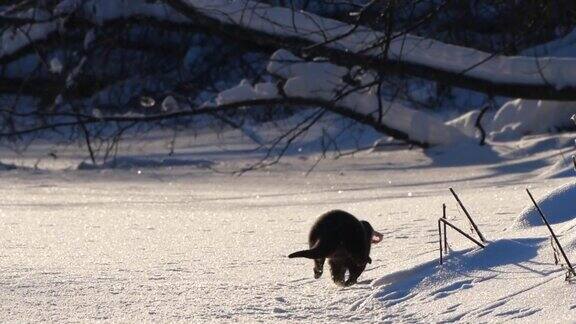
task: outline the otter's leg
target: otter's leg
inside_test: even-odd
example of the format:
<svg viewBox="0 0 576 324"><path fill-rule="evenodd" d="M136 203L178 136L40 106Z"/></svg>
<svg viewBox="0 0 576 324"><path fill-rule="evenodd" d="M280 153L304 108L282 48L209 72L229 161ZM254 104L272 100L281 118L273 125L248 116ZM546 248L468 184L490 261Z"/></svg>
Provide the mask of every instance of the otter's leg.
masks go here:
<svg viewBox="0 0 576 324"><path fill-rule="evenodd" d="M323 273L323 269L325 261L325 258L321 258L319 259L315 259L314 262L315 265L313 271L314 269L314 278L317 279L321 277Z"/></svg>
<svg viewBox="0 0 576 324"><path fill-rule="evenodd" d="M344 282L346 270L346 266L342 260L337 260L331 259L330 258L329 263L331 270L332 280L338 285L342 286L345 284Z"/></svg>
<svg viewBox="0 0 576 324"><path fill-rule="evenodd" d="M358 278L362 273L365 269L366 265L360 266L351 262L351 263L348 264L349 273L349 277L345 284L345 286L350 286L356 283Z"/></svg>

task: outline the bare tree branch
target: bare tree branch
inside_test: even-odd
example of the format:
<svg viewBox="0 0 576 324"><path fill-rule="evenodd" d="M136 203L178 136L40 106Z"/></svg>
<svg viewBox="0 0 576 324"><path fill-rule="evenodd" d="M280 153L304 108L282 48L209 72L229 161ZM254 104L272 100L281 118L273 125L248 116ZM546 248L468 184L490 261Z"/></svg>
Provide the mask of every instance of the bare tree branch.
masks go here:
<svg viewBox="0 0 576 324"><path fill-rule="evenodd" d="M253 107L258 106L267 107L276 105L280 105L298 107L321 107L326 110L336 113L351 119L370 126L382 133L421 147L426 147L430 144L411 139L409 135L399 130L391 128L378 122L376 118L337 105L332 102L319 99L295 98L276 98L272 99L260 99L240 101L226 104L211 106L207 106L195 109L164 114L160 114L133 116L108 116L96 117L88 115L77 114L56 113L46 114L47 116L58 117L67 117L78 116L84 125L115 122L120 123L134 122L141 123L147 123L165 120L182 118L206 114L235 110L242 107ZM80 120L69 120L67 121L55 121L51 123L34 127L0 133L0 137L10 137L23 135L52 129L79 125Z"/></svg>

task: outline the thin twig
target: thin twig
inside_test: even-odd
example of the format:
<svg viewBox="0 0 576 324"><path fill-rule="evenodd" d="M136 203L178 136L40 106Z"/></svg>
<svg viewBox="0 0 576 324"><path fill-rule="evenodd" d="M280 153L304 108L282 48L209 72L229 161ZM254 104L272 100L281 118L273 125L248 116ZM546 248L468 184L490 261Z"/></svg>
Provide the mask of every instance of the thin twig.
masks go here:
<svg viewBox="0 0 576 324"><path fill-rule="evenodd" d="M444 226L444 239L446 239L446 225L450 226L453 229L459 233L473 242L481 248L485 248L485 245L479 242L463 231L455 226L445 219L443 218L439 218L438 221L438 233L439 237L440 257L440 263L442 266L443 262L443 253L444 251L447 255L448 253L447 242L446 240L444 244L444 248L443 250L442 241L442 222Z"/></svg>
<svg viewBox="0 0 576 324"><path fill-rule="evenodd" d="M440 265L444 264L443 263L443 257L442 240L442 229L440 221L438 221L438 229L439 241L440 261Z"/></svg>
<svg viewBox="0 0 576 324"><path fill-rule="evenodd" d="M440 217L439 221L447 225L458 232L459 233L473 242L477 245L482 248L485 248L485 245L472 237L468 234L463 231L448 221L441 218Z"/></svg>
<svg viewBox="0 0 576 324"><path fill-rule="evenodd" d="M485 238L479 230L476 224L467 210L453 189L454 188L449 188L449 189L464 212L471 224L474 230L475 230L479 237L482 242L486 242Z"/></svg>
<svg viewBox="0 0 576 324"><path fill-rule="evenodd" d="M554 240L564 259L567 267L568 267L568 273L572 275L572 276L576 276L576 272L564 251L557 237L549 223L543 212L534 198L528 188L526 191L533 203L541 217L543 221L547 227ZM569 279L569 276L567 276L567 279Z"/></svg>
<svg viewBox="0 0 576 324"><path fill-rule="evenodd" d="M483 117L487 111L490 107L487 103L481 110L477 118L475 123L475 127L480 131L481 135L480 144L479 142L480 147L485 145L486 137L486 132L482 126L481 121Z"/></svg>
<svg viewBox="0 0 576 324"><path fill-rule="evenodd" d="M443 227L444 233L444 242L445 252L447 255L448 251L448 245L447 236L446 225L444 222L444 229ZM447 204L443 204L443 219L447 220L446 205Z"/></svg>

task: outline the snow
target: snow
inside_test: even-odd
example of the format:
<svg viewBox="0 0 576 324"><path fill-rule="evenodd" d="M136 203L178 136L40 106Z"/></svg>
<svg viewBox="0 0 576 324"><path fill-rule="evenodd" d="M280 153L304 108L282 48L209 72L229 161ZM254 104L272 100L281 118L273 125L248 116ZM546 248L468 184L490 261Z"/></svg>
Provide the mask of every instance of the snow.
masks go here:
<svg viewBox="0 0 576 324"><path fill-rule="evenodd" d="M32 9L16 16L36 19L40 22L32 24L27 24L17 29L12 28L8 28L0 33L0 58L10 55L27 46L32 42L45 40L60 29L62 18L56 17L74 12L83 18L100 25L113 20L122 18L139 17L149 17L157 19L161 21L167 21L181 23L185 23L189 20L167 6L163 4L142 0L133 0L129 1L117 0L90 0L86 1L72 0L67 0L58 2L52 13ZM93 32L89 32L86 36L84 42L85 46L89 46L94 39Z"/></svg>
<svg viewBox="0 0 576 324"><path fill-rule="evenodd" d="M117 157L109 161L96 166L90 163L83 162L77 166L79 170L106 169L125 169L148 168L170 167L177 166L186 166L202 168L208 168L212 167L214 163L208 160L196 160L188 159L168 158L156 159L132 157L129 156L125 157Z"/></svg>
<svg viewBox="0 0 576 324"><path fill-rule="evenodd" d="M576 218L576 210L575 206L576 200L576 182L572 183L569 183L556 189L537 201L540 207L551 224L555 224L565 222ZM543 226L544 224L539 213L533 205L531 205L523 210L515 220L513 226L515 228L524 228L536 226Z"/></svg>
<svg viewBox="0 0 576 324"><path fill-rule="evenodd" d="M58 30L59 22L41 22L43 23L27 24L17 29L11 28L7 28L0 33L0 58L13 54L30 43L30 40L35 41L44 40L52 33Z"/></svg>
<svg viewBox="0 0 576 324"><path fill-rule="evenodd" d="M172 112L180 110L180 109L179 105L176 99L172 96L166 96L162 102L161 108L162 106L162 111L167 112Z"/></svg>
<svg viewBox="0 0 576 324"><path fill-rule="evenodd" d="M403 34L393 38L389 45L386 54L390 60L419 65L490 81L494 83L537 85L550 85L557 89L576 85L576 60L569 57L502 56L473 49L449 44L409 34ZM288 8L271 6L258 2L247 0L230 1L226 0L182 0L193 10L224 24L230 24L255 31L283 37L295 37L315 43L325 43L326 47L343 52L356 53L372 57L379 57L383 55L379 40L385 39L385 34L365 27L351 25L305 12L292 11ZM188 19L165 4L141 0L131 1L91 0L87 1L61 1L54 10L54 14L61 15L77 10L78 15L100 25L116 19L132 17L148 17L160 20L181 23L190 23ZM1 48L0 57L11 54L29 44L29 38L34 41L44 40L59 29L59 20L25 26L26 33L9 29L3 32L0 39Z"/></svg>
<svg viewBox="0 0 576 324"><path fill-rule="evenodd" d="M44 170L18 169L1 172L0 189L3 199L0 208L0 294L0 321L106 321L119 322L211 321L400 322L481 321L566 322L574 318L574 286L564 281L564 271L554 263L547 230L542 226L514 229L509 227L529 202L524 189L529 187L551 218L556 214L544 201L548 199L573 203L573 179L543 179L538 176L560 155L542 144L544 139L502 143L491 150L474 146L428 150L362 151L318 164L312 173L306 173L315 162L314 153L291 152L280 164L237 177L227 173L259 159L255 146L236 130L217 135L184 133L178 138L173 159L180 161L209 160L219 172L194 166L151 163L165 158L171 134L154 134L142 141L127 140L121 144L130 168L110 168L75 171L76 160L86 154L73 147L58 148L58 159L39 159L54 147L34 146L21 155L2 150L2 161L20 166L37 165ZM327 277L314 281L310 260L290 260L285 255L306 245L308 229L318 216L329 209L342 209L370 222L385 238L372 250L372 262L354 287L337 288ZM467 232L469 225L447 189L453 186L489 241L484 251L450 230L448 236L451 251L442 267L438 263L437 219L442 214L442 202L448 205L448 219ZM572 257L574 221L562 216L564 223L553 223Z"/></svg>
<svg viewBox="0 0 576 324"><path fill-rule="evenodd" d="M486 120L491 132L490 137L494 140L516 140L528 134L537 134L549 132L554 132L557 130L573 127L569 120L570 116L576 113L576 102L563 102L539 100L514 99L503 104L492 120ZM575 44L576 30L574 30L564 37L523 51L522 55L526 55L539 57L546 55L567 59L576 57Z"/></svg>
<svg viewBox="0 0 576 324"><path fill-rule="evenodd" d="M147 17L152 17L163 21L180 22L186 22L187 19L164 4L141 0L132 0L128 1L118 0L113 1L107 0L93 0L83 1L73 0L71 1L63 1L59 3L54 10L55 14L59 14L70 13L76 10L80 9L80 15L85 18L90 20L97 24L102 25L106 22L122 18L127 18L140 16Z"/></svg>
<svg viewBox="0 0 576 324"><path fill-rule="evenodd" d="M344 76L349 72L347 68L338 66L327 62L323 62L319 59L311 62L306 62L302 59L294 55L289 51L281 49L275 52L271 57L267 69L269 73L288 79L295 76L306 77L312 76L318 79L319 82L328 82L332 80L339 83ZM329 86L329 90L333 88L333 86Z"/></svg>
<svg viewBox="0 0 576 324"><path fill-rule="evenodd" d="M546 170L541 175L542 178L558 178L565 177L576 176L576 171L574 168L573 162L566 157L562 156L564 157L559 158L556 163L555 163Z"/></svg>
<svg viewBox="0 0 576 324"><path fill-rule="evenodd" d="M466 113L445 123L447 125L452 126L456 128L462 132L462 133L471 138L479 138L480 132L476 126L475 126L479 116L480 112L479 110L473 110Z"/></svg>
<svg viewBox="0 0 576 324"><path fill-rule="evenodd" d="M254 86L252 86L248 80L242 80L240 84L235 87L223 91L219 93L216 99L216 105L223 105L243 101L278 98L278 91L276 85L272 83L259 83Z"/></svg>
<svg viewBox="0 0 576 324"><path fill-rule="evenodd" d="M490 136L495 140L503 140L518 139L527 134L536 134L555 131L555 130L568 128L573 126L570 120L571 116L576 113L576 103L572 102L564 102L537 100L516 99L508 102L499 109L490 125L491 132Z"/></svg>
<svg viewBox="0 0 576 324"><path fill-rule="evenodd" d="M463 74L494 81L529 84L551 84L558 88L576 84L574 60L570 55L574 37L572 33L561 39L526 51L523 57L492 56L488 53L409 35L397 36L390 45L388 54L391 59L430 66L453 72L467 71ZM347 35L353 26L307 13L292 12L288 9L275 7L249 1L219 1L187 0L189 4L204 14L227 23L232 23L268 33L286 36L297 36L316 42L323 42L331 38L346 34L346 36L327 45L340 50L366 53L370 55L381 55L380 50L366 48L383 35L378 32L362 27ZM576 106L571 102L561 102L517 99L504 104L492 121L486 120L491 139L496 141L516 139L528 134L536 134L569 127L568 117L576 112ZM283 90L288 96L333 100L343 85L343 77L357 74L352 71L317 59L308 63L284 50L279 50L273 56L268 68L269 73L288 79ZM409 134L413 140L434 144L446 145L477 137L477 131L471 128L472 115L463 116L460 121L444 124L434 116L416 111L397 103L386 103L388 115L382 123ZM77 14L99 25L115 19L131 17L149 17L166 21L188 23L188 19L164 4L145 1L115 1L92 0L88 1L63 1L54 9L54 14L64 14L80 9ZM2 33L0 57L11 54L25 46L29 40L43 40L58 29L59 21L55 20L26 26L18 30L7 30ZM216 100L217 105L250 99L269 99L279 96L275 83L264 83L253 86L246 81L236 87L222 92ZM341 98L341 104L356 111L373 114L378 101L373 90L369 88L364 93L355 92ZM373 81L373 76L367 72L360 73L355 80L365 85ZM47 19L51 18L48 12L24 12L24 16ZM63 67L56 57L49 62L53 73L60 73ZM86 47L95 40L94 30L90 30L83 41ZM535 57L545 53L559 57ZM74 72L70 75L69 84L73 83ZM190 55L198 51L191 48ZM485 62L471 69L479 62Z"/></svg>
<svg viewBox="0 0 576 324"><path fill-rule="evenodd" d="M141 139L125 138L116 150L121 153L96 166L86 162L86 152L77 146L38 141L23 152L0 148L0 295L0 321L216 322L446 322L561 322L574 321L576 289L564 280L565 270L553 260L549 234L523 189L530 187L572 260L576 260L576 184L570 158L574 151L574 134L548 135L550 131L571 127L569 116L576 113L574 103L515 99L506 103L485 125L493 145L481 147L475 144L478 133L474 125L480 111L473 111L447 122L430 113L412 109L400 102L384 102L383 125L408 133L411 139L439 145L429 150L409 149L385 137L370 150L375 136L369 130L358 137L345 121L329 114L291 147L279 163L236 177L232 173L258 162L266 154L264 144L303 119L304 114L274 123L276 127L256 134L247 124L215 134L205 129L185 129L175 139L172 132L152 131ZM318 57L307 61L283 49L273 53L267 72L285 83L264 82L253 84L248 80L218 94L213 104L224 105L267 99L295 98L327 101L349 111L376 118L379 106L371 72L334 65ZM487 62L464 74L503 83L542 84L543 78L557 88L576 85L576 61L571 58L503 57L406 34L392 41L388 58L459 72L490 57ZM368 221L385 237L372 251L372 261L356 286L345 288L335 286L327 275L314 281L310 260L289 260L285 255L306 246L308 228L321 213L340 208ZM330 19L242 0L185 0L205 14L220 21L284 36L298 36L318 43L348 32L351 26ZM55 13L68 13L78 8L83 16L100 25L115 19L136 16L183 22L189 21L166 6L152 1L61 1ZM471 227L447 189L454 187L488 240L483 250L449 229L449 246L442 265L438 263L437 219L442 215L442 204L447 204L448 220L468 233ZM29 34L7 29L0 36L0 59L25 47L28 39L42 40L61 27L58 21L24 26ZM326 45L339 50L381 55L379 47L364 51L383 35L361 26L351 34ZM561 41L534 49L534 53L564 53L574 34ZM179 111L178 99L169 94L161 102L162 111ZM71 86L84 64L84 59L68 74L67 85ZM65 67L56 56L49 61L53 73L61 73ZM340 155L317 164L327 146ZM340 91L349 88L351 82L366 88L343 96ZM83 37L86 48L96 39L94 29ZM189 48L185 59L188 64L199 48ZM155 106L153 98L142 97L143 105ZM325 133L333 143L325 144ZM95 107L94 116L103 114Z"/></svg>
<svg viewBox="0 0 576 324"><path fill-rule="evenodd" d="M516 140L528 134L537 134L550 132L554 132L560 129L565 129L573 126L569 121L569 117L576 113L576 102L563 102L539 100L514 99L503 104L492 119L486 119L486 123L489 127L490 131L490 137L494 140ZM572 58L576 57L576 47L575 45L576 29L562 38L525 50L521 55L526 55L539 57L545 55L563 58Z"/></svg>
<svg viewBox="0 0 576 324"><path fill-rule="evenodd" d="M62 62L56 57L55 57L51 59L49 65L50 63L50 72L57 74L63 73L62 72L64 67L63 66Z"/></svg>
<svg viewBox="0 0 576 324"><path fill-rule="evenodd" d="M222 105L262 99L285 98L308 99L314 101L322 101L356 113L360 113L378 119L380 108L376 90L370 73L355 73L357 69L350 69L325 62L320 58L313 61L307 62L285 50L277 50L271 57L267 70L272 75L285 80L283 88L283 95L279 93L276 85L272 83L262 83L253 87L248 80L244 80L237 86L219 93L215 101L216 105ZM469 142L469 139L456 128L446 124L438 118L424 111L415 110L397 102L388 102L382 99L382 124L393 129L404 132L413 140L434 145L445 145ZM345 82L346 75L358 75L356 81L366 90L347 91L352 87Z"/></svg>
<svg viewBox="0 0 576 324"><path fill-rule="evenodd" d="M89 49L92 45L96 39L96 33L95 29L90 29L86 34L84 38L84 42L83 43L84 49Z"/></svg>
<svg viewBox="0 0 576 324"><path fill-rule="evenodd" d="M17 168L17 167L11 164L1 163L0 161L0 171L2 171L13 170Z"/></svg>
<svg viewBox="0 0 576 324"><path fill-rule="evenodd" d="M408 34L395 36L387 47L387 55L389 59L436 68L498 83L525 84L549 84L558 89L576 85L576 62L573 58L505 56L492 54L469 48L448 44L438 41ZM326 46L340 51L356 53L376 57L383 55L381 46L375 46L379 39L385 39L384 34L365 27L351 25L305 12L294 12L287 8L269 6L255 1L245 0L232 1L222 0L185 0L191 7L210 17L227 24L232 24L269 34L290 37L298 37L316 43L327 42Z"/></svg>
<svg viewBox="0 0 576 324"><path fill-rule="evenodd" d="M538 45L523 51L521 55L526 55L539 57L544 56L552 56L557 57L572 58L576 57L576 29L574 29L562 38L556 39L546 43Z"/></svg>

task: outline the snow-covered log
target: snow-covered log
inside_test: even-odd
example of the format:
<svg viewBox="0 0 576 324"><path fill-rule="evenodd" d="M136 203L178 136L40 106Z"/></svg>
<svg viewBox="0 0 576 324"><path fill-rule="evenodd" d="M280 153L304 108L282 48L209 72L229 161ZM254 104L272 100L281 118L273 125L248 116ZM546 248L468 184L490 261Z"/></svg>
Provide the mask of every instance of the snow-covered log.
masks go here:
<svg viewBox="0 0 576 324"><path fill-rule="evenodd" d="M164 1L196 23L216 33L271 48L287 48L294 52L329 58L333 62L345 65L358 65L367 68L389 72L399 72L496 95L513 97L563 100L576 100L576 60L550 57L514 57L492 54L469 48L449 44L408 34L396 35L390 40L385 34L362 26L352 25L304 12L294 12L288 8L274 7L256 1L244 0L231 1L223 0L166 0Z"/></svg>
<svg viewBox="0 0 576 324"><path fill-rule="evenodd" d="M198 107L185 106L166 113L146 115L85 115L77 113L53 113L45 116L57 118L54 123L2 133L0 136L14 136L62 127L76 126L80 121L84 124L108 123L112 122L129 123L153 122L205 114L220 113L245 107L260 107L267 108L281 105L299 108L318 107L370 126L378 131L408 143L424 147L432 145L447 145L471 140L455 127L446 124L429 113L412 109L398 102L389 102L380 97L377 90L378 85L370 72L362 72L357 67L350 69L320 60L308 62L285 50L279 50L273 54L267 67L267 72L281 80L277 82L263 82L253 85L245 79L238 85L219 93L214 100L209 101Z"/></svg>
<svg viewBox="0 0 576 324"><path fill-rule="evenodd" d="M239 101L256 100L277 100L283 104L307 106L319 106L336 113L369 125L382 132L401 140L421 146L436 145L447 145L469 140L469 138L463 134L456 128L446 124L429 113L412 109L398 102L388 102L379 97L377 90L377 85L370 73L361 73L358 68L350 69L319 60L307 62L285 50L279 50L273 54L267 69L269 73L282 79L281 84L265 83L260 83L253 86L245 80L234 88L221 92L216 99L215 107L232 104Z"/></svg>

